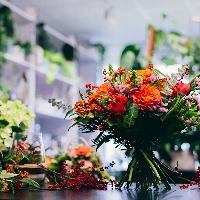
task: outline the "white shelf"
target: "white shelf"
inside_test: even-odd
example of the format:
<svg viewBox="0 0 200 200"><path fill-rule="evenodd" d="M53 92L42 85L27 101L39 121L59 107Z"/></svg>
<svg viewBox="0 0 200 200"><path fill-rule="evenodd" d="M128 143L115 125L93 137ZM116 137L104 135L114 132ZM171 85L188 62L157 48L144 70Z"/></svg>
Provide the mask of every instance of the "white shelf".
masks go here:
<svg viewBox="0 0 200 200"><path fill-rule="evenodd" d="M40 66L37 66L30 63L24 60L20 59L18 59L18 58L7 53L5 53L4 56L5 59L9 61L24 67L27 68L32 69L36 71L36 73L40 73L41 74L46 75L46 73L45 69ZM78 83L73 80L71 80L68 78L60 74L57 74L55 78L55 80L61 81L62 82L66 84L73 85L77 85Z"/></svg>
<svg viewBox="0 0 200 200"><path fill-rule="evenodd" d="M45 110L45 112L41 110L37 110L36 108L36 114L46 117L50 118L61 119L64 121L65 120L71 120L69 119L64 119L65 117L65 113L53 112L46 112Z"/></svg>
<svg viewBox="0 0 200 200"><path fill-rule="evenodd" d="M7 7L15 13L17 14L26 20L27 20L31 22L35 22L36 20L35 16L29 14L25 11L16 6L10 2L6 0L0 0L0 4L1 4Z"/></svg>
<svg viewBox="0 0 200 200"><path fill-rule="evenodd" d="M5 59L16 64L17 64L26 68L30 68L34 69L34 65L33 65L30 63L24 60L20 59L18 59L18 58L7 53L5 53L4 56Z"/></svg>
<svg viewBox="0 0 200 200"><path fill-rule="evenodd" d="M58 74L57 74L55 78L55 80L57 80L70 85L75 85L78 83L74 81L69 79L69 78L66 77L62 75ZM40 66L36 66L38 67L35 67L36 72L40 73L41 74L46 75L46 70Z"/></svg>

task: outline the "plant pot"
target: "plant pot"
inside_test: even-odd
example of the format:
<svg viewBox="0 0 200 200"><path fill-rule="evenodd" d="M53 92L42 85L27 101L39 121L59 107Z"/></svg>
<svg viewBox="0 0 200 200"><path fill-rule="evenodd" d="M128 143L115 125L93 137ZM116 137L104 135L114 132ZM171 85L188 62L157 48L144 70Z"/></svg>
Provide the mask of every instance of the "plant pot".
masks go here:
<svg viewBox="0 0 200 200"><path fill-rule="evenodd" d="M45 174L43 169L37 164L25 164L23 165L18 165L18 167L17 165L18 169L26 171L29 173L29 178L30 178L38 182L38 183L42 183L43 182L45 178Z"/></svg>

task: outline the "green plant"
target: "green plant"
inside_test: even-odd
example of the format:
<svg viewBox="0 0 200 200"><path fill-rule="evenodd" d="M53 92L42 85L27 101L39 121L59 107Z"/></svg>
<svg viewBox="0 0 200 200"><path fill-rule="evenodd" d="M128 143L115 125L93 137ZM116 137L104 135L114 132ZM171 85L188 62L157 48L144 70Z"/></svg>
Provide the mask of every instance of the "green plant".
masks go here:
<svg viewBox="0 0 200 200"><path fill-rule="evenodd" d="M28 174L27 172L18 170L15 166L10 165L4 170L0 169L0 192L10 192L14 193L16 190L20 190L21 188L29 185L30 186L34 187L38 189L40 188L40 185L35 181L29 178L28 179Z"/></svg>
<svg viewBox="0 0 200 200"><path fill-rule="evenodd" d="M18 40L14 43L17 45L18 45L23 49L26 56L30 55L32 52L32 44L29 42L22 42Z"/></svg>
<svg viewBox="0 0 200 200"><path fill-rule="evenodd" d="M14 25L10 9L5 6L1 6L0 9L0 68L5 62L4 56L3 54L6 50L7 49L7 45L8 39L14 36Z"/></svg>
<svg viewBox="0 0 200 200"><path fill-rule="evenodd" d="M74 59L74 48L70 45L66 43L64 45L63 43L62 52L62 53L64 57L67 61L73 61Z"/></svg>
<svg viewBox="0 0 200 200"><path fill-rule="evenodd" d="M12 16L12 12L11 11L8 7L4 6L1 6L0 9L0 19L2 23L3 28L4 27L6 35L11 38L14 37L14 24Z"/></svg>
<svg viewBox="0 0 200 200"><path fill-rule="evenodd" d="M156 45L155 54L160 51L164 50L168 54L166 55L164 54L161 58L161 59L164 63L168 65L177 64L181 59L183 60L187 60L187 63L191 66L190 75L194 75L200 71L200 58L199 54L200 46L200 39L199 37L191 38L178 31L166 31L162 29L156 29L156 27L155 26L156 32ZM164 20L168 20L173 26L175 30L177 28L177 24L175 21L165 14L162 15L164 16L162 16Z"/></svg>
<svg viewBox="0 0 200 200"><path fill-rule="evenodd" d="M48 50L45 50L45 57L48 61L48 65L47 72L46 77L47 75L47 83L50 84L55 80L56 75L60 70L63 74L63 75L71 78L75 80L77 79L76 72L75 63L72 61L67 61L61 53Z"/></svg>
<svg viewBox="0 0 200 200"><path fill-rule="evenodd" d="M2 101L1 99L0 104L0 152L3 151L7 150L11 148L15 139L20 139L26 137L26 132L28 128L29 128L34 118L34 114L18 100L14 101L9 101L11 100Z"/></svg>
<svg viewBox="0 0 200 200"><path fill-rule="evenodd" d="M123 49L123 50L121 54L120 61L120 65L125 67L126 69L130 69L134 67L134 69L141 69L142 64L141 63L140 56L141 48L136 45L129 45L127 46Z"/></svg>
<svg viewBox="0 0 200 200"><path fill-rule="evenodd" d="M38 45L45 49L51 49L52 47L52 45L50 41L49 37L47 33L44 29L45 24L44 23L40 23L38 24L37 25L37 30L36 41Z"/></svg>

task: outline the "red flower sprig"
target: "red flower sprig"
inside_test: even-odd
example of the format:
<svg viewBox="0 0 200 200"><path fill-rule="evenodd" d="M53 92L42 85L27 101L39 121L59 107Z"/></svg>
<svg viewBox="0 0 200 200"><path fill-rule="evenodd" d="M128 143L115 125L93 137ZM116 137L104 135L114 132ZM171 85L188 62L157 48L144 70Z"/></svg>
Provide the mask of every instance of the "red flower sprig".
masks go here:
<svg viewBox="0 0 200 200"><path fill-rule="evenodd" d="M185 189L191 187L189 186L194 186L195 185L199 187L200 187L200 166L199 166L196 173L195 178L195 180L194 181L190 180L186 180L189 182L186 184L184 184L180 185L180 189Z"/></svg>
<svg viewBox="0 0 200 200"><path fill-rule="evenodd" d="M72 167L73 168L69 171L66 167L64 162L63 164L61 173L55 173L53 177L51 176L50 180L52 183L53 184L49 185L49 189L54 190L61 190L70 189L74 190L87 189L94 189L105 190L107 189L108 181L106 180L101 180L97 177L95 175L94 170L96 170L94 165L91 169L91 171L84 171L82 168L84 164L83 162L82 162ZM114 181L110 181L112 185L112 188L114 185Z"/></svg>

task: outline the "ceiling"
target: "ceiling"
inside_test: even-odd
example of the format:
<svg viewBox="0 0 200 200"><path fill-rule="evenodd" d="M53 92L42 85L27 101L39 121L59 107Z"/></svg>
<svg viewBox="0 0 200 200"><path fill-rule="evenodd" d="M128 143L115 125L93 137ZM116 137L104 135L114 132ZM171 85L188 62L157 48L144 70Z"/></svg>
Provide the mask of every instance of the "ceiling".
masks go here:
<svg viewBox="0 0 200 200"><path fill-rule="evenodd" d="M151 23L157 27L167 29L177 29L189 35L200 34L200 24L191 20L192 16L200 16L200 0L55 0L12 0L13 3L24 9L27 7L36 7L38 14L38 21L42 21L48 24L58 30L65 35L69 34L73 34L81 40L85 40L91 42L100 42L109 45L117 45L126 44L131 42L144 43L146 36L146 32L147 24ZM167 14L171 18L167 21L163 21L161 14L163 13Z"/></svg>

